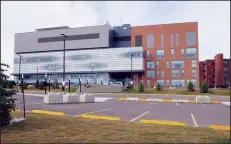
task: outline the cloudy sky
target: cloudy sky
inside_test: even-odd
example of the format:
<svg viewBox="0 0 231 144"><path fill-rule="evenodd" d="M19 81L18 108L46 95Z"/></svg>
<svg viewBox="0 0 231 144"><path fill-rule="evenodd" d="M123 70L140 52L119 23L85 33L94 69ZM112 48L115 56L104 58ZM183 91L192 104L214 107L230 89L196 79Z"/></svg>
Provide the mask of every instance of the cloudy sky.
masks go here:
<svg viewBox="0 0 231 144"><path fill-rule="evenodd" d="M12 73L14 48L14 34L16 33L33 31L38 28L61 26L67 25L71 27L86 26L102 24L107 20L112 26L117 25L125 24L127 23L133 26L142 25L147 25L167 23L174 23L196 21L198 22L199 30L199 60L212 59L216 53L223 53L225 58L230 58L230 1L212 2L214 1L206 2L201 1L185 2L164 2L150 1L142 2L134 1L129 2L115 1L77 2L73 1L69 2L61 1L40 1L42 2L34 1L19 1L15 2L11 1L1 1L1 61L10 65L11 67L8 72L8 74Z"/></svg>

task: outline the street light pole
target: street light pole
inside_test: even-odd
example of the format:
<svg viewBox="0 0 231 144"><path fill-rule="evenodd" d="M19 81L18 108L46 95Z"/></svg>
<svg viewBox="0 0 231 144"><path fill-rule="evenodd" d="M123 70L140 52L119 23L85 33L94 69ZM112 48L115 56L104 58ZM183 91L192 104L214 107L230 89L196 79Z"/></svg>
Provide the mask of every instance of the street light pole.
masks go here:
<svg viewBox="0 0 231 144"><path fill-rule="evenodd" d="M45 93L46 95L46 91L47 79L47 74L45 74Z"/></svg>
<svg viewBox="0 0 231 144"><path fill-rule="evenodd" d="M23 73L22 76L22 80L21 84L22 82L21 87L23 95L23 108L24 112L23 110L24 114L24 119L25 117L25 98L24 94L23 81Z"/></svg>
<svg viewBox="0 0 231 144"><path fill-rule="evenodd" d="M21 71L21 57L23 56L19 55L18 56L20 57L19 62L19 81L21 86L20 77L21 79L20 69ZM22 89L21 90L22 92Z"/></svg>
<svg viewBox="0 0 231 144"><path fill-rule="evenodd" d="M65 77L65 45L66 37L69 37L64 34L60 34L64 37L64 45L63 58L63 80L62 89L63 93L64 91L65 87L64 89Z"/></svg>
<svg viewBox="0 0 231 144"><path fill-rule="evenodd" d="M132 82L132 60L133 54L130 54L131 58L131 80ZM131 87L130 87L132 90L132 83L131 83Z"/></svg>
<svg viewBox="0 0 231 144"><path fill-rule="evenodd" d="M37 67L37 81L38 79L38 65Z"/></svg>

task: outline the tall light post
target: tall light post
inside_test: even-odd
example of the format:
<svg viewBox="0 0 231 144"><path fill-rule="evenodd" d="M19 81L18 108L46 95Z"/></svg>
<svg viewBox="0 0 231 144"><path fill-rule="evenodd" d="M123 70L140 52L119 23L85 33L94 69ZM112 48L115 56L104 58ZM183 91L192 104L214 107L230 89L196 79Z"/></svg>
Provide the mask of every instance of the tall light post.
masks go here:
<svg viewBox="0 0 231 144"><path fill-rule="evenodd" d="M24 119L25 117L25 98L24 93L23 80L23 75L22 73L22 78L21 87L23 95L23 108L24 112L23 110L24 114Z"/></svg>
<svg viewBox="0 0 231 144"><path fill-rule="evenodd" d="M69 37L64 34L60 34L64 37L64 45L63 58L63 76L62 89L63 93L64 91L65 87L64 89L65 81L65 45L66 37Z"/></svg>
<svg viewBox="0 0 231 144"><path fill-rule="evenodd" d="M46 91L47 79L47 74L45 74L45 93L46 95Z"/></svg>
<svg viewBox="0 0 231 144"><path fill-rule="evenodd" d="M134 55L132 54L130 54L131 60L131 83L132 82L132 58ZM131 84L131 87L130 87L132 90L132 83Z"/></svg>
<svg viewBox="0 0 231 144"><path fill-rule="evenodd" d="M21 58L24 56L20 55L16 55L20 57L19 62L19 81L21 85L20 79L21 77L20 71L21 69ZM22 89L21 90L23 93Z"/></svg>

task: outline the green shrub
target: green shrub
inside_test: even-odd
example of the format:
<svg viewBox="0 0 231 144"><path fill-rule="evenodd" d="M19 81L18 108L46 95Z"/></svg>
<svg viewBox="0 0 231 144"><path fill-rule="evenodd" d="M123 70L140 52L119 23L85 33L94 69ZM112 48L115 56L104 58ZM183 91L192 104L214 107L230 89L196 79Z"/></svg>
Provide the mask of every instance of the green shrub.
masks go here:
<svg viewBox="0 0 231 144"><path fill-rule="evenodd" d="M27 89L28 84L23 82L23 85L22 86L24 90Z"/></svg>
<svg viewBox="0 0 231 144"><path fill-rule="evenodd" d="M200 89L200 93L208 93L208 86L206 82L203 82L201 85Z"/></svg>
<svg viewBox="0 0 231 144"><path fill-rule="evenodd" d="M193 85L191 81L189 81L187 88L187 90L191 92L195 91L194 85Z"/></svg>
<svg viewBox="0 0 231 144"><path fill-rule="evenodd" d="M157 91L161 91L161 87L159 83L157 83L156 88Z"/></svg>
<svg viewBox="0 0 231 144"><path fill-rule="evenodd" d="M142 82L140 82L139 88L139 92L144 92L144 87Z"/></svg>
<svg viewBox="0 0 231 144"><path fill-rule="evenodd" d="M39 89L39 80L37 79L35 84L35 88L38 89Z"/></svg>

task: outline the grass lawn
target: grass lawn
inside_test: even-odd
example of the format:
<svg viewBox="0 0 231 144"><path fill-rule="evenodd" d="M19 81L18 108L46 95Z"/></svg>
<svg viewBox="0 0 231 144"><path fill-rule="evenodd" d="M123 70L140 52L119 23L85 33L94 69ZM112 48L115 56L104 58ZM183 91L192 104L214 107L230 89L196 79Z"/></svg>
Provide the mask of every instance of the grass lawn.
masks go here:
<svg viewBox="0 0 231 144"><path fill-rule="evenodd" d="M157 91L153 88L148 88L142 93L147 94L169 94L186 95L204 95L204 94L205 93L200 93L200 91L190 92L189 92L185 89L176 89L174 90L164 89L160 91ZM214 90L216 89L211 90L210 88L209 93L206 93L205 95L217 95L226 96L230 96L230 90L228 89L218 89ZM129 90L131 89L127 89L121 93L135 93L133 94L139 93L138 90L139 89L135 89Z"/></svg>
<svg viewBox="0 0 231 144"><path fill-rule="evenodd" d="M29 113L25 116L27 116L27 120L19 123L16 123L2 130L2 143L68 143L78 143L82 142L87 143L142 143L142 142L147 143L204 143L229 143L230 137L230 131L220 131L207 128L202 128L180 127L157 125L143 124L139 124L130 122L120 121L112 121L102 120L86 119L78 117L62 117ZM15 117L16 116L21 116L24 114L20 112L14 112L11 114Z"/></svg>

